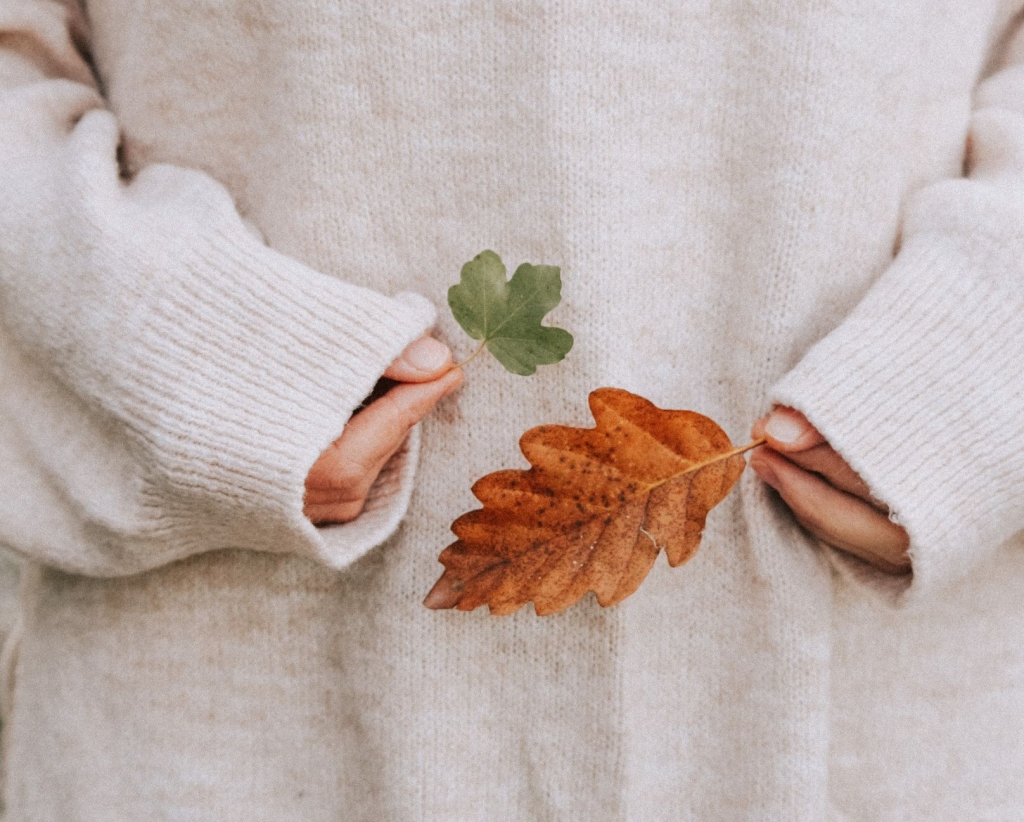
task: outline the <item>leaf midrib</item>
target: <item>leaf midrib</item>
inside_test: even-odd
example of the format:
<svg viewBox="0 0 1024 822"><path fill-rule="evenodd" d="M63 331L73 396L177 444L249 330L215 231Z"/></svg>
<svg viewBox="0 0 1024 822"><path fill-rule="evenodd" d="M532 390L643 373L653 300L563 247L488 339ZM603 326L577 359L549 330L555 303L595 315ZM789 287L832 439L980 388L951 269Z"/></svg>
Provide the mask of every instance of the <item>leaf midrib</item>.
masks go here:
<svg viewBox="0 0 1024 822"><path fill-rule="evenodd" d="M489 333L485 332L485 342L489 341L495 337L498 331L514 317L528 307L535 296L542 290L543 286L539 286L529 293L529 298L522 303L522 305L513 312L509 314ZM487 303L485 303L485 327L486 329L488 316L487 313ZM518 339L516 338L507 338L510 339Z"/></svg>

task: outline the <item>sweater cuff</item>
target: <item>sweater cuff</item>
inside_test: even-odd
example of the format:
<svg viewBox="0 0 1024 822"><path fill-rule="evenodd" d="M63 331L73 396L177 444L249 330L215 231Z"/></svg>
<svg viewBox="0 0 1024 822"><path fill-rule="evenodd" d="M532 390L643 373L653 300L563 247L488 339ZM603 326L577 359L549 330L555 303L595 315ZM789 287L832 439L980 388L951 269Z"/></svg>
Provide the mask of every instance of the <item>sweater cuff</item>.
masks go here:
<svg viewBox="0 0 1024 822"><path fill-rule="evenodd" d="M837 550L833 558L847 573L895 605L926 596L961 579L1024 524L1024 499L1019 492L1024 480L1024 415L1021 411L1024 388L1019 365L1024 361L1024 319L1020 289L1020 256L992 238L934 235L916 235L850 317L820 343L773 389L773 401L799 409L887 505L910 536L911 577L892 578Z"/></svg>
<svg viewBox="0 0 1024 822"><path fill-rule="evenodd" d="M386 538L397 526L408 504L419 438L415 432L379 476L364 513L352 523L323 530L315 528L302 513L305 477L318 456L341 432L348 419L392 361L435 322L435 308L425 298L405 292L393 298L328 277L261 244L239 223L207 227L185 254L167 262L183 274L172 278L139 324L124 373L132 375L131 384L120 386L123 416L147 440L142 444L157 467L142 492L152 531L172 531L183 555L219 548L246 548L303 555L335 568L343 567Z"/></svg>

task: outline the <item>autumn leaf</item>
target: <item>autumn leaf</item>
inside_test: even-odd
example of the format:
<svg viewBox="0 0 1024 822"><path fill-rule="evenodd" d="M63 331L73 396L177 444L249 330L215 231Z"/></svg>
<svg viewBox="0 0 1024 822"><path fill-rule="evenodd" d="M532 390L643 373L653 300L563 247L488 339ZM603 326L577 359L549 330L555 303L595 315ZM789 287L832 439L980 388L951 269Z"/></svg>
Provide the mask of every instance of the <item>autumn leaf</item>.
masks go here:
<svg viewBox="0 0 1024 822"><path fill-rule="evenodd" d="M485 507L462 515L451 526L459 540L445 549L438 559L446 568L424 602L428 608L471 610L486 603L492 614L510 614L532 600L538 616L563 610L593 590L601 606L613 606L637 590L662 549L673 568L689 560L698 549L708 512L728 494L747 464L741 454L762 441L734 449L724 431L710 419L692 411L659 409L648 400L621 389L599 388L588 399L597 427L585 429L545 424L524 433L519 445L532 467L528 470L503 470L483 476L471 489Z"/></svg>
<svg viewBox="0 0 1024 822"><path fill-rule="evenodd" d="M477 353L486 347L509 372L526 376L533 374L537 366L561 361L573 345L573 337L564 329L540 325L543 317L560 303L561 295L560 268L552 266L536 266L525 263L518 267L510 280L506 282L506 269L499 256L492 251L486 250L464 265L461 271L460 283L449 288L448 300L453 316L471 338L482 341Z"/></svg>

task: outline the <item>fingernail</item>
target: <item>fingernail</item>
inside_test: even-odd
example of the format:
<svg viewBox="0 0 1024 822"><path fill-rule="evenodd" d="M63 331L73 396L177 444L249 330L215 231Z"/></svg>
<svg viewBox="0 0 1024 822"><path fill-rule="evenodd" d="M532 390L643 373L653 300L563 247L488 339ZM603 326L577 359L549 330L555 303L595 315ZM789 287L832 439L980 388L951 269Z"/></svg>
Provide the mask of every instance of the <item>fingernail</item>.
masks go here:
<svg viewBox="0 0 1024 822"><path fill-rule="evenodd" d="M796 442L805 432L806 427L801 421L785 411L774 411L770 417L765 427L766 433L778 442L789 444Z"/></svg>
<svg viewBox="0 0 1024 822"><path fill-rule="evenodd" d="M402 358L405 362L417 370L429 372L435 371L445 365L450 357L450 352L447 346L437 340L430 337L424 337L410 344L403 353Z"/></svg>

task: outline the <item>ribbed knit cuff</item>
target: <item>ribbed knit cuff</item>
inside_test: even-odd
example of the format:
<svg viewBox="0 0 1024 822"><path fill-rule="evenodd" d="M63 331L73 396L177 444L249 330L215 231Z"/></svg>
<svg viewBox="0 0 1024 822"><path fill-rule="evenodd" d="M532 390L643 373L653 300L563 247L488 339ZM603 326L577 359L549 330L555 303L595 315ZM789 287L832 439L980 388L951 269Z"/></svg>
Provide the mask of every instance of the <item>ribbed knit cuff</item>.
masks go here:
<svg viewBox="0 0 1024 822"><path fill-rule="evenodd" d="M184 260L168 260L168 268L181 272L161 293L133 338L130 384L119 386L124 410L158 469L144 492L155 530L174 531L174 547L184 555L221 546L301 554L340 569L386 537L396 528L408 504L418 442L415 434L389 464L373 488L365 513L356 520L323 533L301 514L305 476L321 452L341 433L345 423L390 363L435 321L435 309L426 299L409 293L393 298L325 276L259 243L241 225L219 222L189 246ZM146 557L146 564L157 564L162 558Z"/></svg>
<svg viewBox="0 0 1024 822"><path fill-rule="evenodd" d="M893 517L909 532L913 577L893 579L837 551L835 560L851 574L896 604L928 595L966 576L973 567L1024 526L1024 287L1022 255L991 237L915 236L850 317L820 343L773 389L773 400L800 409L893 512Z"/></svg>

